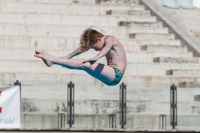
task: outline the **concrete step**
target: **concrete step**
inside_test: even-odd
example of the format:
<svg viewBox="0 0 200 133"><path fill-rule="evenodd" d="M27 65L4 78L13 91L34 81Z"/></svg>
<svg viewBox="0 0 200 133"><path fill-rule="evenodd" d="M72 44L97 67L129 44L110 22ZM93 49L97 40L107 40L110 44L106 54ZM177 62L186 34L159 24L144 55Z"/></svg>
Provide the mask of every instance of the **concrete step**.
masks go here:
<svg viewBox="0 0 200 133"><path fill-rule="evenodd" d="M130 0L132 1L128 0L129 1L125 0L96 0L96 4L109 5L130 5L128 6L133 5L138 5L139 3L139 1L137 0Z"/></svg>
<svg viewBox="0 0 200 133"><path fill-rule="evenodd" d="M9 24L1 24L0 27L0 35L18 36L29 37L52 37L79 38L81 33L88 27L80 26L73 27L69 26L58 26L38 25L27 25ZM119 39L124 39L129 37L129 34L138 33L152 33L156 34L157 33L164 34L168 34L168 28L124 28L118 27L120 28L112 27L91 27L103 33L104 34L108 34L113 35Z"/></svg>
<svg viewBox="0 0 200 133"><path fill-rule="evenodd" d="M137 103L141 102L142 104L142 102L146 103L151 102L156 103L169 102L170 100L169 89L167 88L161 88L163 89L156 88L152 88L154 87L147 89L139 89L136 87L135 86L133 90L133 87L129 86L127 90L127 96L126 100L127 99L129 104L130 104L129 100L133 101L133 103Z"/></svg>
<svg viewBox="0 0 200 133"><path fill-rule="evenodd" d="M177 91L178 89L177 94L177 100L178 104L180 102L189 102L191 104L195 104L196 102L194 98L195 98L195 95L200 94L200 90L196 88L188 88L190 89L186 88L180 88L177 84Z"/></svg>
<svg viewBox="0 0 200 133"><path fill-rule="evenodd" d="M0 50L2 50L2 48L13 48L18 49L16 48L25 49L36 49L55 50L65 50L67 54L67 52L66 50L72 51L80 46L80 39L78 38L60 38L52 37L54 38L42 37L27 37L9 36L0 36ZM120 42L126 50L127 51L140 51L142 45L165 45L176 46L180 46L181 44L180 40L157 41L151 40L142 40L124 39L119 39Z"/></svg>
<svg viewBox="0 0 200 133"><path fill-rule="evenodd" d="M121 5L117 5L119 6L113 5L109 5L111 6L106 5L82 4L61 4L47 3L43 3L25 2L17 2L5 1L1 1L1 11L4 12L13 12L36 13L43 13L62 14L69 14L86 15L105 15L106 13L106 11L115 9L120 10L134 10L138 11L145 10L144 6L140 6L136 5L137 6Z"/></svg>
<svg viewBox="0 0 200 133"><path fill-rule="evenodd" d="M126 74L125 75L129 77L130 76L136 75L140 76L144 75L142 76L160 76L158 75L162 76L166 75L166 71L168 70L175 69L180 69L180 71L184 72L184 69L188 69L192 71L198 70L200 66L200 65L193 65L189 64L191 65L185 64L162 64L158 65L154 64L130 64L130 62L126 70ZM192 72L189 71L188 73L188 76L190 76ZM186 76L187 74L183 74L183 76ZM175 76L179 76L179 75L175 75ZM194 74L195 76L195 71ZM133 70L134 68L134 72ZM180 75L181 76L181 73Z"/></svg>
<svg viewBox="0 0 200 133"><path fill-rule="evenodd" d="M84 87L78 86L75 84L76 85L75 90L75 96L74 94L76 104L79 104L80 107L82 103L82 106L86 106L86 101L92 101L97 103L101 102L105 102L105 105L111 105L116 106L119 102L119 87L117 88L95 87L96 86ZM36 100L43 101L47 102L51 100L56 101L61 101L66 100L67 102L67 96L68 98L66 86L23 86L22 93L22 99L29 100ZM145 88L136 88L138 87L127 86L127 101L142 102L162 103L166 102L170 102L170 91L169 87L165 89L159 89L161 88L154 86L154 87L143 89ZM200 90L199 88L193 89L195 88L181 88L177 87L178 91L177 98L178 103L189 103L187 102L193 103L197 101L199 101L200 94ZM96 104L92 104L93 106ZM27 112L27 109L26 111L23 112ZM27 105L22 105L25 106Z"/></svg>
<svg viewBox="0 0 200 133"><path fill-rule="evenodd" d="M47 67L41 59L38 59L38 61L19 61L21 60L13 61L0 61L0 72L18 73L17 72L22 73L20 72L26 73L30 72L30 71L38 73L53 74L63 74L61 73L70 74L77 74L77 75L81 73L84 74L85 72L78 70L73 70L65 68L63 68L60 66L56 65L49 68ZM180 69L180 71L184 71L185 69L187 70L191 70L191 72L189 71L188 74L188 75L192 75L190 73L193 71L198 70L200 66L200 65L193 64L150 64L152 63L147 64L129 63L127 68L126 69L126 76L135 76L133 75L142 76L160 76L158 75L164 76L166 75L166 71L173 69ZM99 63L103 63L106 64L106 61L102 61ZM90 76L89 73L88 76Z"/></svg>
<svg viewBox="0 0 200 133"><path fill-rule="evenodd" d="M87 100L83 101L75 101L74 106L75 106L75 110L74 114L77 115L81 115L108 114L114 114L119 112L119 100ZM30 113L50 113L67 112L67 104L66 106L67 101L66 99L60 100L47 100L27 99L22 99L22 105L23 109L22 112L25 113L25 112ZM162 112L166 113L170 112L169 104L169 100L168 102L162 102L164 101L158 102L153 102L149 101L139 102L132 100L128 100L127 98L126 102L127 108L127 112L132 113L147 113ZM178 106L179 110L179 114L185 114L189 113L192 107L192 105L196 102L180 102L180 100ZM190 114L194 114L196 113L192 113ZM162 107L162 108L159 107L163 106Z"/></svg>
<svg viewBox="0 0 200 133"><path fill-rule="evenodd" d="M141 46L141 50L144 51L152 51L157 52L155 51L164 52L188 52L187 49L187 47L185 46L165 46L157 45L159 46L151 45L143 45L145 46Z"/></svg>
<svg viewBox="0 0 200 133"><path fill-rule="evenodd" d="M140 48L138 49L142 49L140 47L144 45L159 45L164 46L162 45L171 46L181 46L181 44L180 40L165 40L167 41L161 40L142 40L130 39L124 40L126 39L119 39L120 42L124 47L129 46L135 47L136 46Z"/></svg>
<svg viewBox="0 0 200 133"><path fill-rule="evenodd" d="M130 114L129 113L126 115L131 115L131 113L135 113L146 114L151 113L157 115L158 119L160 114L164 114L168 115L170 112L170 105L169 103L171 102L159 102L161 103L153 102L148 102L140 103L139 105L137 104L133 101L132 103L127 103L127 105L130 109L131 107ZM192 111L190 110L193 110L192 107L193 106L195 102L183 102L179 101L177 105L178 110L179 108L178 113L180 115L188 115L189 112L192 115L198 114L195 112L196 113L191 113Z"/></svg>
<svg viewBox="0 0 200 133"><path fill-rule="evenodd" d="M200 58L194 58L196 57L190 58L185 58L181 57L177 58L169 57L156 57L155 59L154 57L154 62L157 63L184 63L188 64L186 63L191 64L196 64L200 63Z"/></svg>
<svg viewBox="0 0 200 133"><path fill-rule="evenodd" d="M23 128L18 130L20 133L25 131L34 132L32 133L41 132L41 133L48 132L56 133L63 132L76 133L80 132L89 133L87 132L96 133L94 132L102 133L106 132L110 133L115 132L119 132L123 131L124 132L136 131L144 130L148 126L148 130L152 130L159 129L159 125L157 123L159 116L154 114L131 114L127 116L127 124L125 125L126 129L121 129L121 126L118 121L119 121L118 114L116 116L116 127L114 128L110 128L109 126L110 122L109 121L109 114L105 114L77 115L74 116L74 123L71 129L67 123L63 129L58 129L58 113L50 113L46 114L38 113L24 113L21 115ZM133 121L136 123L142 122L142 124L138 125L135 124L134 126L132 125ZM2 131L6 132L11 133L11 132L4 130ZM189 120L192 121L197 120L193 118L193 119ZM67 115L65 119L67 122ZM155 123L156 124L151 124L151 123Z"/></svg>
<svg viewBox="0 0 200 133"><path fill-rule="evenodd" d="M46 100L28 99L22 99L22 106L24 110L22 110L22 112L43 113L50 113L63 112L67 112L67 100L66 98L62 100ZM83 101L75 101L74 106L76 107L74 113L77 114L89 114L87 115L96 114L107 114L111 113L118 108L119 108L118 106L119 102L115 100L107 100L103 101L95 100L85 100ZM107 105L109 106L106 106Z"/></svg>
<svg viewBox="0 0 200 133"><path fill-rule="evenodd" d="M31 99L46 100L46 101L51 100L60 100L67 99L67 81L65 86L23 86L21 89L21 98L24 99ZM76 94L78 92L77 90L80 90L81 86L77 86L76 84L76 91L75 90ZM86 92L86 93L92 91L89 89L85 90L83 87L82 90L83 88Z"/></svg>
<svg viewBox="0 0 200 133"><path fill-rule="evenodd" d="M67 85L65 86L23 86L21 91L22 93L21 95L23 99L28 99L47 100L45 101L52 100L63 100L67 99L68 95L67 94ZM97 87L91 86L83 86L75 84L75 101L79 101L92 100L103 100L101 101L108 100L114 100L118 101L119 99L119 86L114 88L109 88L105 86L95 86ZM153 101L158 102L165 101L165 102L169 101L169 96L165 94L169 92L169 86L161 89L157 87L158 88L151 88L145 89L136 84L136 86L135 87L129 86L127 86L127 99L130 100L134 100L135 102L148 101ZM194 99L190 100L194 102ZM134 97L132 96L135 95Z"/></svg>
<svg viewBox="0 0 200 133"><path fill-rule="evenodd" d="M161 57L184 57L191 58L193 57L193 53L192 52L186 53L171 53L153 52L146 52L136 51L132 51L128 50L130 51L126 51L127 61L129 63L153 63L153 58L158 57L158 56ZM32 64L35 61L39 61L38 58L36 58L33 56L35 52L35 49L29 49L11 48L1 48L0 51L0 60L3 61L14 61L12 60L19 61L33 61ZM54 56L58 57L62 57L66 56L74 50L43 50L46 52ZM92 57L93 57L98 54L98 52L91 50L90 50L86 52L73 58L74 59L86 59ZM101 58L98 62L106 63L104 62L106 62L105 58ZM24 54L19 54L22 53Z"/></svg>
<svg viewBox="0 0 200 133"><path fill-rule="evenodd" d="M200 95L198 94L199 95L194 95L194 101L199 102L200 100ZM198 89L199 89L199 88L198 87Z"/></svg>
<svg viewBox="0 0 200 133"><path fill-rule="evenodd" d="M146 45L153 45L160 46L158 45L165 46L181 46L180 40L168 40L164 41L160 40L138 40L134 39L124 40L119 39L120 42L123 46L126 52L138 51L138 52L140 51L141 53L141 46ZM159 51L154 51L154 53L158 52ZM174 51L173 53L175 53Z"/></svg>
<svg viewBox="0 0 200 133"><path fill-rule="evenodd" d="M25 72L26 73L10 73L4 72L0 74L1 75L0 77L1 81L0 82L1 86L13 86L14 82L16 82L16 80L18 80L23 83L24 86L33 86L37 85L42 86L50 86L54 85L61 86L66 86L67 83L71 81L72 81L77 84L81 84L83 86L105 86L105 84L96 79L82 71L76 71L77 73L68 74L66 73L59 75L61 74L44 73L46 72L39 73L31 71L29 73ZM87 80L84 79L88 78L87 79Z"/></svg>
<svg viewBox="0 0 200 133"><path fill-rule="evenodd" d="M51 4L95 4L95 0L66 0L68 1L64 0L7 0L5 1L14 2L25 2L36 3Z"/></svg>
<svg viewBox="0 0 200 133"><path fill-rule="evenodd" d="M33 132L33 133L40 132L42 133L47 132L57 133L62 132L75 133L82 132L87 133L89 132L94 133L96 132L101 133L108 132L106 133L119 132L130 132L130 130L133 132L137 132L145 129L147 131L149 130L160 131L154 129L159 129L159 124L156 123L159 121L159 116L155 114L137 114L139 113L134 114L130 114L126 116L127 118L126 122L125 129L121 129L121 125L119 123L119 117L117 113L116 116L116 127L112 128L109 127L110 122L109 121L109 114L81 115L75 115L74 118L74 123L71 128L69 128L69 124L65 124L65 127L62 129L58 129L58 113L50 113L46 114L38 113L22 113L21 117L22 125L22 129L18 129L19 133L26 131ZM198 121L200 120L196 119L198 115L194 116L196 118L190 117L190 121ZM139 125L133 125L132 122L137 123L143 123ZM8 131L4 130L2 132L13 133ZM167 126L167 129L172 127ZM67 115L65 119L67 122ZM189 133L189 131L184 131L187 133ZM195 129L199 129L198 127ZM195 128L192 126L193 129ZM147 129L146 127L148 127L148 130ZM171 131L167 132L168 133Z"/></svg>
<svg viewBox="0 0 200 133"><path fill-rule="evenodd" d="M121 129L121 125L119 123L119 117L117 113L116 118L116 128L110 128L109 125L110 124L109 119L109 114L82 115L75 115L74 118L75 119L74 123L73 128L69 128L69 124L66 124L64 129L58 129L58 113L44 113L46 114L38 113L22 113L21 116L22 125L22 129L18 129L18 133L26 132L24 131L35 133L39 132L43 133L46 132L58 133L62 132L75 133L82 132L86 133L87 132L96 133L94 132L102 133L106 132L110 133L115 132L141 132L144 130L147 132L152 132L153 129L155 133L156 132L163 132L159 127L159 115L161 114L137 113L127 114L125 129ZM198 132L200 129L197 125L200 121L198 114L192 115L183 114L179 114L178 117L179 124L176 128L175 131L171 131L171 125L169 124L166 125L167 131L165 131L166 133L175 132L184 132L182 131L183 129L185 133L191 133ZM3 128L2 132L12 133L17 131L13 131L5 130ZM170 119L170 116L167 112L166 117L166 120ZM67 120L67 116L66 119L64 120Z"/></svg>
<svg viewBox="0 0 200 133"><path fill-rule="evenodd" d="M119 16L123 15L124 17L124 15L131 16L131 17L134 16L151 16L151 14L150 10L143 10L139 11L129 10L108 10L107 12L106 10L106 15L114 15Z"/></svg>
<svg viewBox="0 0 200 133"><path fill-rule="evenodd" d="M23 99L29 99L48 100L61 100L65 99L70 95L67 95L67 81L65 86L23 86L21 95ZM82 86L78 84L75 84L75 97L76 101L93 100L119 100L119 86L118 89L114 88L110 88L108 91L108 87L104 86L95 86L97 87L91 86Z"/></svg>
<svg viewBox="0 0 200 133"><path fill-rule="evenodd" d="M1 85L1 87L14 85L15 79L20 79L20 81L22 85L22 98L26 98L30 99L30 98L33 98L33 99L40 99L52 100L52 99L62 100L63 98L67 97L67 85L71 80L74 84L75 85L75 95L78 96L79 102L80 100L88 99L89 100L99 99L99 100L102 100L103 97L105 97L106 100L117 100L119 97L119 88L122 82L115 86L112 86L112 87L108 86L96 80L96 81L87 75L85 75L80 73L80 77L77 76L74 76L72 74L66 74L67 76L65 76L64 74L61 74L61 75L53 75L53 74L25 74L23 75L21 73L20 74L13 74L13 75L17 75L17 78L14 77L13 79L6 79L7 77L3 77L1 78L2 79L0 85ZM197 79L199 81L200 78L199 77L193 77L192 79L191 77L169 77L169 76L165 77L158 77L158 76L139 76L132 78L133 76L132 77L128 77L125 75L122 80L125 83L128 89L127 91L128 91L127 95L129 97L129 99L132 99L136 101L141 101L139 97L143 96L143 94L142 93L139 93L141 89L142 92L145 92L145 91L142 91L142 90L152 90L152 93L154 92L154 90L160 90L160 93L165 93L166 94L166 97L169 93L165 92L170 90L170 87L173 84L177 85L178 89L185 90L186 93L188 90L192 90L190 91L192 94L190 96L192 95L197 95L200 94L199 89L199 88L189 88L189 89L184 89L184 87L179 87L179 81L181 81L181 82L194 82ZM132 97L133 93L132 91L136 91L137 90L139 91L134 97ZM43 76L43 77L39 77L40 80L37 80L33 78L38 78L37 76ZM88 80L84 80L80 78L86 78L87 77ZM14 80L13 83L10 83L9 81ZM148 97L149 98L148 100L154 99L153 98ZM40 95L37 94L40 93L42 94L42 97ZM21 74L21 77L20 78L18 78L20 74ZM38 89L42 89L40 91L37 91ZM62 79L66 79L66 81L62 80ZM57 78L57 79L53 79L53 78ZM95 93L95 91L99 93ZM7 74L4 74L5 75L7 76ZM49 78L47 76L49 75ZM131 81L131 79L134 79ZM46 90L49 90L46 92ZM10 76L12 73L9 75ZM92 95L90 95L92 93ZM145 97L143 97L145 99Z"/></svg>
<svg viewBox="0 0 200 133"><path fill-rule="evenodd" d="M84 101L75 101L74 105L75 107L75 112L74 112L77 116L77 114L82 115L86 114L90 115L99 114L104 114L117 113L119 109L119 100L106 100L102 101L96 100L86 100ZM22 106L24 110L21 112L43 113L50 113L63 112L67 112L67 107L66 103L67 101L66 99L60 100L46 100L28 99L22 99ZM134 113L135 108L131 107L133 108L129 109L129 112ZM151 105L147 106L150 108ZM128 100L127 103L128 105ZM145 102L144 104L146 104ZM45 108L44 106L45 104Z"/></svg>
<svg viewBox="0 0 200 133"><path fill-rule="evenodd" d="M179 87L184 88L200 88L200 82L181 82L180 84L179 82ZM200 94L200 93L199 92L199 94Z"/></svg>
<svg viewBox="0 0 200 133"><path fill-rule="evenodd" d="M181 76L185 76L190 77L188 76L193 77L200 77L200 71L198 67L196 70L192 69L181 69L183 70L177 69L167 70L166 73L166 75Z"/></svg>
<svg viewBox="0 0 200 133"><path fill-rule="evenodd" d="M44 73L45 72L39 73L31 71L29 73L15 72L11 73L7 72L0 73L0 85L3 86L12 86L16 80L19 80L22 84L22 86L66 86L66 84L70 81L71 81L76 84L87 87L88 86L105 86L108 88L114 88L118 89L120 82L118 85L111 87L106 85L102 83L96 79L81 71L77 71L80 73L78 74L70 74L64 73L60 74ZM157 88L155 87L162 88L168 86L172 84L178 84L181 82L200 82L200 77L195 77L187 76L181 77L183 76L173 76L169 75L161 76L162 75L156 76L150 76L152 75L146 76L140 76L136 75L132 76L128 76L126 72L121 81L122 82L123 82L129 86L136 86L134 85L139 83L140 87L147 88L152 88L150 87ZM87 80L84 79L88 78L87 79Z"/></svg>
<svg viewBox="0 0 200 133"><path fill-rule="evenodd" d="M105 5L103 4L108 5L131 5L129 4L133 5L137 5L138 4L138 0L126 1L128 0L105 0L107 1L103 0L66 0L68 1L64 0L7 0L5 1L16 2L25 2L38 3L53 4L98 4Z"/></svg>
<svg viewBox="0 0 200 133"><path fill-rule="evenodd" d="M87 133L88 132L94 133L97 131L100 133L107 132L109 133L114 132L118 132L118 130L122 130L120 128L122 127L118 126L118 129L114 128L116 129L109 128L109 114L105 114L87 115L75 115L74 118L74 123L72 126L72 128L69 128L69 124L67 124L67 117L65 112L59 112L61 113L65 113L65 125L63 122L64 128L62 128L58 129L58 112L55 113L22 113L21 116L21 121L22 127L18 132L20 133L24 131L36 133L37 132L45 133L43 132L50 132L54 133L65 132L72 133L83 132ZM10 133L12 132L7 132Z"/></svg>
<svg viewBox="0 0 200 133"><path fill-rule="evenodd" d="M152 56L156 57L160 56L159 55L163 57L170 57L168 56L175 58L181 57L182 58L190 58L194 57L193 52L181 53L162 53L152 52L155 54Z"/></svg>
<svg viewBox="0 0 200 133"><path fill-rule="evenodd" d="M128 17L122 16L118 16L96 15L73 15L73 13L68 15L58 14L54 14L34 13L2 13L1 11L0 16L0 23L6 23L19 24L23 24L28 25L26 24L45 25L53 25L72 26L88 26L86 27L95 26L115 27L119 26L118 25L117 22L122 21L133 21L137 23L142 22L156 22L156 18L155 17L139 16Z"/></svg>
<svg viewBox="0 0 200 133"><path fill-rule="evenodd" d="M0 60L7 61L14 61L12 60L18 61L16 60L21 61L19 60L24 61L39 61L38 58L34 57L35 51L35 49L25 49L15 48L17 49L9 48L4 48L0 49ZM66 56L72 52L74 51L74 49L72 50L43 50L46 52L56 57L62 57ZM82 53L82 54L75 57L72 59L87 59L91 57L95 56L100 52L98 52L94 50L89 50L89 51ZM105 58L100 58L98 61L102 62L103 61L105 62L106 61ZM21 54L22 53L24 54Z"/></svg>
<svg viewBox="0 0 200 133"><path fill-rule="evenodd" d="M163 40L164 41L175 40L175 35L173 34L147 34L143 33L145 34L141 33L133 33L135 34L130 34L129 37L137 40Z"/></svg>
<svg viewBox="0 0 200 133"><path fill-rule="evenodd" d="M75 93L74 97L76 102L81 102L86 100L97 101L106 101L104 100L111 101L119 101L119 87L117 88L109 88L109 90L106 86L102 87L101 86L97 87L91 86L85 87L75 84ZM135 102L145 102L143 101L150 102L170 102L170 86L163 88L162 89L157 87L155 88L153 87L144 89L144 86L143 88L136 84L133 88L132 86L127 86L127 100L131 100ZM67 87L65 86L23 86L22 88L21 95L23 99L31 99L48 101L49 100L66 100L69 95L67 95ZM194 96L198 94L200 94L200 90L190 88L190 90L188 93L188 88L178 88L178 98L177 100L181 102L194 102Z"/></svg>
<svg viewBox="0 0 200 133"><path fill-rule="evenodd" d="M120 26L133 27L152 27L159 28L163 27L162 24L162 22L143 22L129 21L122 21L118 22L119 27Z"/></svg>

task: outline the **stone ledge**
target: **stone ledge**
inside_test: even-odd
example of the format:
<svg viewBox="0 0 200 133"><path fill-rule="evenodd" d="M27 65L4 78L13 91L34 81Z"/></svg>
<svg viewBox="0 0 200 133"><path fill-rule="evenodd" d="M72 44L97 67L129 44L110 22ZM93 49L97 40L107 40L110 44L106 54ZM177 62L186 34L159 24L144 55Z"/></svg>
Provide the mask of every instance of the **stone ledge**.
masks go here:
<svg viewBox="0 0 200 133"><path fill-rule="evenodd" d="M104 15L106 10L116 9L123 10L145 10L144 6L139 6L121 5L117 5L119 6L113 5L109 5L111 6L105 5L101 5L77 4L53 4L45 3L47 4L24 2L13 2L1 1L1 12L16 12L31 13L29 12L36 13L50 13L61 14L65 14L69 12L73 11L74 14L77 13L85 14L90 15L88 14L99 15ZM77 10L78 9L80 10Z"/></svg>
<svg viewBox="0 0 200 133"><path fill-rule="evenodd" d="M58 25L54 26L42 25L36 25L8 24L1 24L0 22L0 35L6 36L8 35L12 36L31 37L56 37L75 38L79 38L80 36L81 35L76 33L81 33L87 28L84 26L78 26L74 27L68 26L62 26ZM99 31L102 31L103 34L111 34L120 39L128 38L128 35L134 33L148 33L157 34L155 33L164 34L168 34L168 28L155 28L147 27L143 28L139 27L138 28L122 27L105 27L104 26L103 31L102 28L103 27L95 26L90 27L93 28ZM9 30L11 29L16 29L15 31Z"/></svg>
<svg viewBox="0 0 200 133"><path fill-rule="evenodd" d="M96 0L7 0L5 1L12 2L22 2L35 3L50 4L97 4L95 2L98 0L94 1Z"/></svg>
<svg viewBox="0 0 200 133"><path fill-rule="evenodd" d="M71 26L81 26L90 27L91 25L93 26L112 27L117 27L118 25L117 21L124 21L145 22L154 22L156 21L156 17L150 16L130 16L132 17L121 15L118 16L114 15L103 15L105 14L99 15L91 15L93 14L88 15L81 12L79 13L74 13L66 12L66 14L62 15L63 14L39 13L21 13L13 12L15 13L4 12L0 12L0 23L3 24L9 23L14 24L30 24L41 25L50 25Z"/></svg>
<svg viewBox="0 0 200 133"><path fill-rule="evenodd" d="M132 10L109 10L105 12L107 13L105 14L110 15L127 15L142 16L150 16L150 11L146 10L137 11L139 10L136 11Z"/></svg>
<svg viewBox="0 0 200 133"><path fill-rule="evenodd" d="M174 34L161 34L157 33L155 34L141 33L132 33L134 34L129 34L129 38L131 38L132 40L132 38L136 40L147 40L158 41L162 41L160 40L165 41L171 41L175 40L175 38Z"/></svg>
<svg viewBox="0 0 200 133"><path fill-rule="evenodd" d="M13 2L21 2L36 3L51 4L94 4L92 5L96 4L100 4L104 5L102 4L118 5L120 4L120 5L124 4L122 5L136 5L138 4L138 0L126 1L128 0L8 0L6 1Z"/></svg>
<svg viewBox="0 0 200 133"><path fill-rule="evenodd" d="M100 4L113 5L113 4L120 5L118 4L123 5L121 4L130 5L138 5L138 0L130 0L132 1L128 0L95 0L96 5L97 4Z"/></svg>
<svg viewBox="0 0 200 133"><path fill-rule="evenodd" d="M181 82L180 84L179 82L179 87L184 88L200 88L200 82Z"/></svg>
<svg viewBox="0 0 200 133"><path fill-rule="evenodd" d="M183 69L185 70L174 69L172 70L168 70L166 71L166 75L180 76L184 76L182 77L187 76L196 77L200 77L200 70L187 70Z"/></svg>
<svg viewBox="0 0 200 133"><path fill-rule="evenodd" d="M142 47L141 45L141 50L144 51L153 51L157 52L155 51L164 52L187 52L187 47L185 46L168 46L156 45L158 46L154 45L143 45Z"/></svg>
<svg viewBox="0 0 200 133"><path fill-rule="evenodd" d="M119 23L118 21L118 26L122 26L133 27L150 27L161 28L162 26L162 22L143 22L129 21L120 21Z"/></svg>
<svg viewBox="0 0 200 133"><path fill-rule="evenodd" d="M26 128L22 129L1 129L0 132L12 132L10 131L14 132L18 131L19 133L19 131L24 132L50 132L54 133L59 132L71 132L69 131L74 132L122 132L139 133L143 133L147 132L152 133L161 133L166 132L164 133L173 132L180 132L193 133L200 132L200 131L196 130L175 130L177 129L173 130L174 129L168 130L139 130L123 129L108 129L110 128L104 129L106 128L102 129L98 128L92 129L79 129L81 128L77 129L72 128L62 129L29 129Z"/></svg>
<svg viewBox="0 0 200 133"><path fill-rule="evenodd" d="M178 58L170 57L156 57L155 59L154 57L154 62L157 63L196 63L194 64L200 63L200 59L198 58L188 58L176 57Z"/></svg>

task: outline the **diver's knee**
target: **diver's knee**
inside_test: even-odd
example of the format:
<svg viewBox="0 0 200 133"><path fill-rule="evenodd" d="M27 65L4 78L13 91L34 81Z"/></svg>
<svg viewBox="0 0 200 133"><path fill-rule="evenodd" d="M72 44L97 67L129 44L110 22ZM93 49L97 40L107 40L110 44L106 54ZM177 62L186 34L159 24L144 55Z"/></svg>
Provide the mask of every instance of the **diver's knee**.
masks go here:
<svg viewBox="0 0 200 133"><path fill-rule="evenodd" d="M83 69L89 69L91 66L92 65L88 62L84 63L83 64Z"/></svg>

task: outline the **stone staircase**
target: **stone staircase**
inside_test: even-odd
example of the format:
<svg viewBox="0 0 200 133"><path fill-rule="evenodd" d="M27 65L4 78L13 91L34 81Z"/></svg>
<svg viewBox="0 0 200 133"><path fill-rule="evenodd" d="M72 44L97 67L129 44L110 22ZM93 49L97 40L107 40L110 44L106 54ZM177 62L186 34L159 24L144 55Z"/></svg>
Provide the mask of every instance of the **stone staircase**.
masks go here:
<svg viewBox="0 0 200 133"><path fill-rule="evenodd" d="M127 85L127 128L134 129L159 129L158 119L160 114L167 114L167 128L171 129L169 122L170 104L170 85L174 84L178 85L178 114L181 119L188 115L197 116L200 112L195 110L200 106L198 98L200 94L199 85L192 87L188 86L187 83L196 84L200 84L200 69L199 58L193 56L193 52L188 52L187 47L182 45L180 39L175 39L175 35L169 32L167 27L163 27L161 21L157 21L156 16L152 16L150 11L145 9L144 5L139 5L137 0L51 0L1 0L0 17L0 85L4 86L12 85L17 79L22 83L22 122L23 128L57 128L57 116L58 112L66 112L67 104L67 82L72 81L75 85L75 128L108 128L108 115L113 113L117 114L117 125L119 125L118 117L119 109L119 85L113 87L109 87L82 71L70 70L58 66L46 67L43 62L33 56L36 49L42 49L51 54L57 56L63 56L68 54L79 46L79 39L83 30L89 27L93 28L105 34L111 34L117 37L126 50L128 64L126 72L122 81ZM91 50L76 57L74 59L89 58L95 56L97 52ZM189 129L194 127L183 126L183 121L182 125L178 125L178 128L185 129ZM193 118L191 116L189 124L194 125ZM99 62L106 63L103 57Z"/></svg>

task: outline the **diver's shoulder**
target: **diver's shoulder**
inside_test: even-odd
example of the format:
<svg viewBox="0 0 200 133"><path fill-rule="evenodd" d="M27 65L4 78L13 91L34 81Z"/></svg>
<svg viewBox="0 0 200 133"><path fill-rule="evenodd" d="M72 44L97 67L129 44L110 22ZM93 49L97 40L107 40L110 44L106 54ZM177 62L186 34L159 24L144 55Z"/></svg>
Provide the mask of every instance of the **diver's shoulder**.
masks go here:
<svg viewBox="0 0 200 133"><path fill-rule="evenodd" d="M116 38L112 35L106 35L106 40L111 40Z"/></svg>

